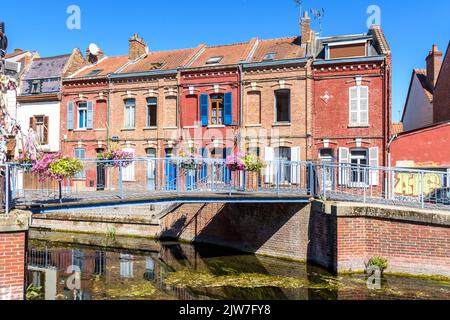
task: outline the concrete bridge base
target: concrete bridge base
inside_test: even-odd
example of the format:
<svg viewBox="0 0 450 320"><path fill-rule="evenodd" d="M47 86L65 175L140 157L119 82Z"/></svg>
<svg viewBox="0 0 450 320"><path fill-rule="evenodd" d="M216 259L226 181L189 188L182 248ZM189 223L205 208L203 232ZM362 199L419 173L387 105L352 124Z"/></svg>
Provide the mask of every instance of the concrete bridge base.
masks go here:
<svg viewBox="0 0 450 320"><path fill-rule="evenodd" d="M419 275L440 275L450 277L450 213L444 212L371 205L314 201L306 204L252 204L198 203L175 205L147 214L135 215L118 211L113 214L90 214L85 212L51 213L44 215L34 215L32 227L47 230L93 233L102 233L108 236L133 236L163 239L173 239L201 243L207 243L234 248L247 252L309 262L325 267L335 272L363 271L366 263L371 257L380 256L389 260L387 272L404 273Z"/></svg>

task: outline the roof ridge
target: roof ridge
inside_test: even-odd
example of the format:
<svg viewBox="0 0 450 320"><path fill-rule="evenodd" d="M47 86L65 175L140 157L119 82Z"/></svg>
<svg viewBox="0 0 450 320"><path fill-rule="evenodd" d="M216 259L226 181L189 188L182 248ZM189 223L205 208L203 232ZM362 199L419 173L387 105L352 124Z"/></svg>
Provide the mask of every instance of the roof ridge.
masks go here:
<svg viewBox="0 0 450 320"><path fill-rule="evenodd" d="M47 60L59 58L65 57L69 57L73 54L71 53L69 54L64 54L55 56L47 57L41 57L33 59L33 61L42 60Z"/></svg>
<svg viewBox="0 0 450 320"><path fill-rule="evenodd" d="M210 46L206 46L206 48L215 48L224 47L240 45L245 45L249 44L250 41L245 41L247 42L242 42L226 44L220 45Z"/></svg>

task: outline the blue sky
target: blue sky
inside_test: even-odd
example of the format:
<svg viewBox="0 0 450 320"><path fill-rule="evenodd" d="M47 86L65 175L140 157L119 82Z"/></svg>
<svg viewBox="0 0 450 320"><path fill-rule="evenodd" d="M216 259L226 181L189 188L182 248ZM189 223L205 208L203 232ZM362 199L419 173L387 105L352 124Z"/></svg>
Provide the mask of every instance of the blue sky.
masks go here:
<svg viewBox="0 0 450 320"><path fill-rule="evenodd" d="M193 47L201 43L212 45L246 41L257 35L260 39L289 36L299 34L299 10L292 0L173 0L169 1L139 0L127 1L103 0L45 0L35 1L23 0L18 8L16 1L1 1L0 20L6 21L11 50L17 48L37 50L43 57L71 52L74 47L82 48L83 53L91 41L97 43L107 55L127 54L128 40L131 35L136 32L146 40L152 50L162 50ZM404 105L412 69L425 67L424 59L434 42L444 52L450 39L450 0L421 1L417 0L340 0L303 0L304 9L325 8L325 15L322 25L322 36L363 33L367 31L366 21L368 17L366 10L369 5L378 5L381 10L381 23L393 51L393 111L394 119L398 120ZM81 10L81 30L69 30L65 24L69 16L66 12L69 5L78 5ZM318 30L317 22L313 22L316 30Z"/></svg>

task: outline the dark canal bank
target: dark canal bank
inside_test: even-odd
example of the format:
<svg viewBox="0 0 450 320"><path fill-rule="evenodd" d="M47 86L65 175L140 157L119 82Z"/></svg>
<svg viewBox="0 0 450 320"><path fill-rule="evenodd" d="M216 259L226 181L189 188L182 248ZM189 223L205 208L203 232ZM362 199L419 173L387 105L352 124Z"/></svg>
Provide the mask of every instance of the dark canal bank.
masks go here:
<svg viewBox="0 0 450 320"><path fill-rule="evenodd" d="M160 242L142 239L118 238L112 235L103 237L61 233L45 234L46 241L38 240L31 234L27 251L27 299L69 300L138 299L157 300L161 299L188 300L208 299L279 300L352 299L450 299L450 282L384 275L380 289L374 281L368 289L367 276L359 274L335 277L323 269L302 263L262 256L258 256L213 246L197 246L173 242ZM141 248L136 250L124 248ZM79 242L84 244L73 244Z"/></svg>

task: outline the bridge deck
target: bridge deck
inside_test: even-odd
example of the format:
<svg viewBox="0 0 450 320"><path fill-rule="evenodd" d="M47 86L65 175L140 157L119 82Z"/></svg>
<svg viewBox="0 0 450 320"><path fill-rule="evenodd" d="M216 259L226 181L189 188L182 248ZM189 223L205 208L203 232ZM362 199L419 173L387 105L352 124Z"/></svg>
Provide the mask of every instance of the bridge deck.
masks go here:
<svg viewBox="0 0 450 320"><path fill-rule="evenodd" d="M106 192L95 196L91 193L72 195L69 197L64 197L62 201L56 199L52 200L35 198L17 202L15 206L18 209L30 210L34 212L44 212L102 207L113 207L146 204L150 204L170 202L197 203L212 203L216 202L235 203L308 203L312 198L306 193L293 193L281 192L277 194L272 193L236 192L227 193L223 192L214 193L208 192L189 192L179 193L175 192L127 193L120 196L116 193L110 192Z"/></svg>

